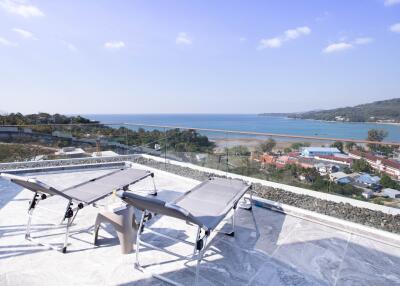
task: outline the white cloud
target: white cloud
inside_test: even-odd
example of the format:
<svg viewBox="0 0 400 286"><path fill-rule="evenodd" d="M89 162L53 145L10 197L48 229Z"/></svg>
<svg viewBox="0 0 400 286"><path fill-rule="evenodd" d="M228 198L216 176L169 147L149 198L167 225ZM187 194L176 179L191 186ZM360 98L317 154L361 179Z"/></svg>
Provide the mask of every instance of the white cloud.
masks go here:
<svg viewBox="0 0 400 286"><path fill-rule="evenodd" d="M239 40L241 43L248 41L246 40L248 39L244 37L240 37Z"/></svg>
<svg viewBox="0 0 400 286"><path fill-rule="evenodd" d="M396 23L394 24L391 26L390 26L389 30L395 33L400 33L400 23Z"/></svg>
<svg viewBox="0 0 400 286"><path fill-rule="evenodd" d="M323 53L332 53L339 52L351 49L358 45L366 45L371 43L375 40L374 39L370 37L359 37L361 38L357 38L352 41L346 41L346 38L341 38L340 42L334 43L329 45L323 49Z"/></svg>
<svg viewBox="0 0 400 286"><path fill-rule="evenodd" d="M385 6L390 6L398 4L400 4L400 0L385 0L384 3Z"/></svg>
<svg viewBox="0 0 400 286"><path fill-rule="evenodd" d="M17 43L12 42L4 38L0 37L0 45L7 46L17 46Z"/></svg>
<svg viewBox="0 0 400 286"><path fill-rule="evenodd" d="M176 41L175 41L177 45L191 45L193 42L191 38L184 32L180 32L176 38Z"/></svg>
<svg viewBox="0 0 400 286"><path fill-rule="evenodd" d="M325 53L331 53L343 51L353 48L353 45L349 43L343 42L339 42L341 43L336 43L328 45L323 51Z"/></svg>
<svg viewBox="0 0 400 286"><path fill-rule="evenodd" d="M308 27L301 27L294 29L290 29L286 31L285 30L285 35L286 39L295 39L303 35L307 35L311 33L311 29Z"/></svg>
<svg viewBox="0 0 400 286"><path fill-rule="evenodd" d="M29 32L29 31L17 28L14 28L13 31L20 35L22 37L26 39L32 39L37 40L37 39L32 32Z"/></svg>
<svg viewBox="0 0 400 286"><path fill-rule="evenodd" d="M272 48L278 48L282 46L282 39L278 37L274 38L266 39L262 39L260 42L259 49Z"/></svg>
<svg viewBox="0 0 400 286"><path fill-rule="evenodd" d="M361 38L356 38L353 43L357 45L364 45L372 43L374 40L373 38L367 37L363 37Z"/></svg>
<svg viewBox="0 0 400 286"><path fill-rule="evenodd" d="M25 2L13 0L0 0L0 7L7 12L11 14L15 14L26 18L33 17L41 17L45 15L38 7L32 5Z"/></svg>
<svg viewBox="0 0 400 286"><path fill-rule="evenodd" d="M302 26L304 27L298 27L294 29L291 29L287 30L281 35L273 38L261 39L258 48L260 50L267 48L278 48L282 46L284 42L294 40L303 36L309 35L311 33L311 29L306 26Z"/></svg>
<svg viewBox="0 0 400 286"><path fill-rule="evenodd" d="M125 47L126 46L124 42L122 41L112 41L104 43L104 47L107 49L112 50L117 50Z"/></svg>

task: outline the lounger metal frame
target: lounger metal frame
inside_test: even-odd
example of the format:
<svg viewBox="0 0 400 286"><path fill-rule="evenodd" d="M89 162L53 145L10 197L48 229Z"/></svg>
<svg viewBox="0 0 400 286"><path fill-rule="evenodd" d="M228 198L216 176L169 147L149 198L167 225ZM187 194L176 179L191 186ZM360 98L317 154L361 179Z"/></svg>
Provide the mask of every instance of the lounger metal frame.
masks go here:
<svg viewBox="0 0 400 286"><path fill-rule="evenodd" d="M208 242L212 230L205 229L201 226L197 225L197 233L194 242L184 240L174 237L146 228L146 224L157 215L146 210L143 210L140 221L136 237L135 260L135 268L143 272L148 272L155 278L176 286L183 286L183 285L164 276L153 272L150 272L140 264L139 258L141 245L159 251L172 255L184 260L187 260L186 267L188 262L196 260L195 279L194 286L198 285L200 265L206 251L212 242ZM193 247L193 254L190 256L184 256L177 253L166 250L141 240L141 236L145 231L161 237L175 241L184 243ZM231 215L231 231L222 233L233 237L235 233L235 218L237 207L248 210L252 210L253 201L252 197L253 193L252 185L249 185L246 192L250 193L249 197L242 196L241 199L244 199L248 203L245 205L243 204L239 205L239 201L234 204L231 209L233 212ZM216 230L220 232L222 230ZM220 224L224 221L223 219Z"/></svg>
<svg viewBox="0 0 400 286"><path fill-rule="evenodd" d="M41 187L43 191L35 191L31 190L34 194L32 199L29 203L28 212L28 220L25 235L25 239L39 245L45 246L51 249L59 251L63 253L67 253L68 240L70 232L70 228L74 221L79 211L88 205L95 207L97 207L96 202L108 196L118 189L110 190L109 194L98 197L94 202L88 204L67 196L62 192L54 188L34 179L17 176L5 173L0 173L1 176L17 184L19 184L14 181L24 179L26 182L35 184ZM64 240L63 245L58 247L52 244L44 242L32 236L31 233L32 220L34 217L34 212L40 201L47 199L49 197L58 195L68 200L63 217L59 225L61 225L67 220L65 227ZM123 186L119 189L128 190L129 186L134 184L150 176L152 177L152 180L154 189L148 194L155 196L157 195L157 190L154 178L154 173L148 171L148 174ZM109 173L86 182L73 186L67 189L72 189L84 184L92 182L104 177L114 174L114 173L123 170L119 169L114 172ZM77 205L73 207L75 203Z"/></svg>

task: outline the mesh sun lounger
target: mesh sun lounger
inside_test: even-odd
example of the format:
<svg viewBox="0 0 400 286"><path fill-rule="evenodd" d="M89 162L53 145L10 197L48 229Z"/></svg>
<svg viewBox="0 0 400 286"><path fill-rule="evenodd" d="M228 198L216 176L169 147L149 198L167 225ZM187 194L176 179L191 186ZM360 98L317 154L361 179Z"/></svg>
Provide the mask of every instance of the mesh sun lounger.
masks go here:
<svg viewBox="0 0 400 286"><path fill-rule="evenodd" d="M157 232L148 228L147 231L159 236L188 244L194 246L193 256L189 257L173 254L183 259L197 260L195 282L198 284L199 266L207 246L207 241L212 231L216 230L216 228L232 210L234 211L231 217L232 221L232 231L225 234L234 235L235 225L235 211L240 200L248 191L251 191L251 186L240 180L216 178L211 178L201 183L178 198L174 202L170 203L151 197L145 197L129 192L118 192L118 195L125 201L143 212L137 234L136 247L136 267L144 272L146 270L139 264L139 256L140 244L161 251L171 254L171 252L152 245L140 240L141 235L145 230L146 223L155 216L151 214L168 216L183 220L197 226L197 235L194 243L168 236ZM152 273L154 277L174 285L181 285L163 276ZM250 192L250 198L244 198L250 201L246 208L251 210L252 202L252 197Z"/></svg>
<svg viewBox="0 0 400 286"><path fill-rule="evenodd" d="M153 196L157 194L154 182L154 174L148 171L130 168L122 168L104 175L65 189L58 189L48 185L33 177L27 177L4 173L1 173L0 176L35 193L33 198L30 202L28 212L29 216L25 238L57 250L61 250L65 254L68 245L69 229L80 209L88 205L93 205L98 201L109 195L115 191L122 190L127 190L129 186L150 176L153 178L154 192L152 192ZM45 200L48 196L60 196L64 198L68 201L62 222L67 220L65 231L65 238L63 246L58 248L51 245L40 242L31 237L31 224L35 208L41 200ZM74 203L77 206L73 207Z"/></svg>

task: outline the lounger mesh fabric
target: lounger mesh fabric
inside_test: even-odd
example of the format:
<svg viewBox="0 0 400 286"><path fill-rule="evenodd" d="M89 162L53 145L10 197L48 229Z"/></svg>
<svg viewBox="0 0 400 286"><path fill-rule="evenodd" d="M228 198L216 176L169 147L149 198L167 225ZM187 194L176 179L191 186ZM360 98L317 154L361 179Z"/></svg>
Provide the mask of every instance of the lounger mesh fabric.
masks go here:
<svg viewBox="0 0 400 286"><path fill-rule="evenodd" d="M249 188L249 186L242 181L229 179L215 178L204 182L197 186L175 201L176 205L190 212L190 214L198 220L202 225L206 226L209 230L213 230L224 218L229 211L235 206L242 196L246 193Z"/></svg>
<svg viewBox="0 0 400 286"><path fill-rule="evenodd" d="M189 221L207 230L213 230L225 217L230 210L235 207L242 196L249 190L249 186L242 181L229 179L217 178L213 178L198 185L184 194L172 203L167 203L158 199L149 197L145 197L128 192L124 192L120 194L123 199L137 208L143 210L147 210L154 213L166 215Z"/></svg>
<svg viewBox="0 0 400 286"><path fill-rule="evenodd" d="M88 204L90 204L110 194L115 190L122 189L123 187L136 182L151 175L150 172L143 170L129 168L125 169L120 169L102 176L66 189L56 189L34 178L24 177L6 174L2 174L2 176L21 186L34 192L45 193L51 195L59 195L63 197Z"/></svg>
<svg viewBox="0 0 400 286"><path fill-rule="evenodd" d="M125 169L119 171L108 174L95 180L90 181L71 188L63 191L64 194L74 199L90 204L106 196L115 190L121 189L126 186L134 183L150 175L148 171L136 169Z"/></svg>

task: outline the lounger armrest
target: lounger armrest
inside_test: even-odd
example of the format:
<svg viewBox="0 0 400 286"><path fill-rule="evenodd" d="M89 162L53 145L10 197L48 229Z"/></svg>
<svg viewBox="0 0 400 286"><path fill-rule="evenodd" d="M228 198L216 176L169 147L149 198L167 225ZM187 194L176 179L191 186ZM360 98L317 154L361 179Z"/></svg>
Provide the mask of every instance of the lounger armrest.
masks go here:
<svg viewBox="0 0 400 286"><path fill-rule="evenodd" d="M20 176L7 173L0 173L0 177L2 177L8 180L16 179L19 180L23 180L27 181L27 178L25 177Z"/></svg>
<svg viewBox="0 0 400 286"><path fill-rule="evenodd" d="M171 203L166 203L165 206L169 208L177 211L181 213L185 216L187 217L191 216L190 212L183 208L175 204Z"/></svg>

